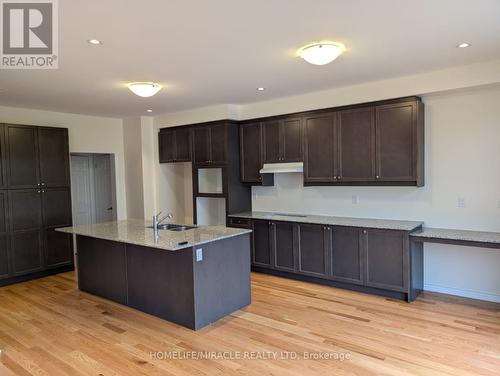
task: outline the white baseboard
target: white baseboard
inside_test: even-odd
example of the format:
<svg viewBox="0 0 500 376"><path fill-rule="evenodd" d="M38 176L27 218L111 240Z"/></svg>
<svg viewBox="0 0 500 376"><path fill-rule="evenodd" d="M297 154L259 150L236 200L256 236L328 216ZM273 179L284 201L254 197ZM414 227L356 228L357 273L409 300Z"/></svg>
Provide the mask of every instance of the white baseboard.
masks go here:
<svg viewBox="0 0 500 376"><path fill-rule="evenodd" d="M432 284L424 284L424 290L429 291L447 294L465 297L475 299L500 303L500 295L478 291L472 290L463 289L459 289L448 287Z"/></svg>

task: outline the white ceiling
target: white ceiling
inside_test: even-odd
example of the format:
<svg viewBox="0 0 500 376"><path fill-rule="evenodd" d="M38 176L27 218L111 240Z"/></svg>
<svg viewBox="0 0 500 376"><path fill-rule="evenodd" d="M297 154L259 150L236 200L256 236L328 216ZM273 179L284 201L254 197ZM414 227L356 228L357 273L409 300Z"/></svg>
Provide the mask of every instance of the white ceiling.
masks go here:
<svg viewBox="0 0 500 376"><path fill-rule="evenodd" d="M59 70L0 70L0 104L115 117L146 115L146 109L152 108L156 114L222 103L241 104L386 78L399 76L500 58L500 0L492 0L230 0L195 1L190 0L59 0ZM323 39L338 41L346 44L348 51L333 63L323 67L310 65L294 55L296 49L304 44ZM147 99L136 97L124 87L127 81L158 81L166 87L157 96ZM92 38L102 39L104 46L91 46L85 41ZM465 50L454 46L465 40L473 45ZM256 92L258 86L267 87L265 92Z"/></svg>

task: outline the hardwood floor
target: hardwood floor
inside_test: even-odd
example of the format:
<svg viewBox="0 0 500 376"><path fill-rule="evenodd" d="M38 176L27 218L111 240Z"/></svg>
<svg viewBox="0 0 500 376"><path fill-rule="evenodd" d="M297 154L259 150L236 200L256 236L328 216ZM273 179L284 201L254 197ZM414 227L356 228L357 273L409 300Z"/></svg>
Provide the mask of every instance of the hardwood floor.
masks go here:
<svg viewBox="0 0 500 376"><path fill-rule="evenodd" d="M90 295L77 290L74 273L67 273L0 289L0 375L280 375L500 375L500 305L437 294L427 293L411 304L379 297L253 273L252 278L252 305L198 332L194 332L148 315ZM186 359L194 352L216 352L211 359ZM325 359L336 354L347 354L345 360ZM324 359L304 359L303 356L316 357L321 355Z"/></svg>

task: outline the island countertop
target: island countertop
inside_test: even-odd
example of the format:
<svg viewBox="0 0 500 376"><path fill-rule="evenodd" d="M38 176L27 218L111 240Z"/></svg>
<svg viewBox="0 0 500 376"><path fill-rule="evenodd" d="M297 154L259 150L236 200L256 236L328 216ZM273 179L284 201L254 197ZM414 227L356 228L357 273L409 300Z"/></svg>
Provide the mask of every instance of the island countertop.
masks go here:
<svg viewBox="0 0 500 376"><path fill-rule="evenodd" d="M254 212L245 212L229 215L229 217L245 218L267 220L315 224L337 226L359 227L381 229L411 231L415 230L423 225L422 221L395 220L368 218L345 217L295 214L267 212L252 211Z"/></svg>
<svg viewBox="0 0 500 376"><path fill-rule="evenodd" d="M119 221L60 228L55 231L57 231L107 240L173 251L192 247L228 238L245 234L251 232L251 230L235 228L230 228L223 226L197 226L197 228L180 231L158 230L159 235L157 240L155 240L153 229L147 226L151 226L151 222L141 220L132 219ZM186 240L186 244L178 245Z"/></svg>

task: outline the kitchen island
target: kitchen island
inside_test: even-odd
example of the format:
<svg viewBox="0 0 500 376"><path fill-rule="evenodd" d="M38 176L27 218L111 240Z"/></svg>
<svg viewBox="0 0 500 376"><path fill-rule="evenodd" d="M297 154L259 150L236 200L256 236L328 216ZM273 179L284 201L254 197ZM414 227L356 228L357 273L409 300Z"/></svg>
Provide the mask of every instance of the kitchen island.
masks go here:
<svg viewBox="0 0 500 376"><path fill-rule="evenodd" d="M57 231L75 234L77 243L77 259L78 285L80 290L120 303L194 330L197 330L235 311L250 304L250 230L230 228L222 226L200 226L179 231L159 230L157 237L147 221L139 220L126 220L122 221L62 228Z"/></svg>

